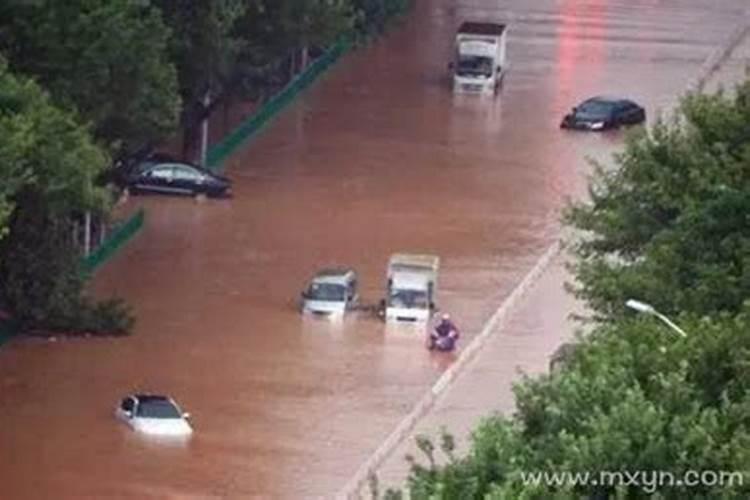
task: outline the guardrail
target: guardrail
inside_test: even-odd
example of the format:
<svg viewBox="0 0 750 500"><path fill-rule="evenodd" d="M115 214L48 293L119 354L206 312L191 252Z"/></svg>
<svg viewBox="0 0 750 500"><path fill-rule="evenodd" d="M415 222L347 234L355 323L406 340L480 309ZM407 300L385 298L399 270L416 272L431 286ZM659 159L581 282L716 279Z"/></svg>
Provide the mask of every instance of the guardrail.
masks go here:
<svg viewBox="0 0 750 500"><path fill-rule="evenodd" d="M111 258L129 241L139 232L143 225L145 220L145 210L142 208L115 228L101 245L93 252L82 260L82 264L84 272L90 274L92 273Z"/></svg>
<svg viewBox="0 0 750 500"><path fill-rule="evenodd" d="M18 330L18 324L10 318L6 318L1 320L0 321L0 345L2 345L12 337L17 334Z"/></svg>

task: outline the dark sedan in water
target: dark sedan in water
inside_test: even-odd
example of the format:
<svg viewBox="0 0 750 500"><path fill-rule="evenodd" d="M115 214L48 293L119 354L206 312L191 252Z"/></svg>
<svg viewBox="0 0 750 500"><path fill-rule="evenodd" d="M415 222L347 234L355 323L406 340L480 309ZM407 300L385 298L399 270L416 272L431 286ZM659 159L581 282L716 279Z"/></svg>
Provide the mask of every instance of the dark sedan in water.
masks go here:
<svg viewBox="0 0 750 500"><path fill-rule="evenodd" d="M217 175L204 168L186 162L152 158L120 170L117 180L121 187L126 188L133 194L148 192L171 194L196 195L205 195L215 197L227 196L231 194L231 181L225 177Z"/></svg>
<svg viewBox="0 0 750 500"><path fill-rule="evenodd" d="M624 125L642 124L646 118L645 109L629 99L598 96L587 100L575 107L572 111L564 117L560 126L561 128L597 131L618 128Z"/></svg>

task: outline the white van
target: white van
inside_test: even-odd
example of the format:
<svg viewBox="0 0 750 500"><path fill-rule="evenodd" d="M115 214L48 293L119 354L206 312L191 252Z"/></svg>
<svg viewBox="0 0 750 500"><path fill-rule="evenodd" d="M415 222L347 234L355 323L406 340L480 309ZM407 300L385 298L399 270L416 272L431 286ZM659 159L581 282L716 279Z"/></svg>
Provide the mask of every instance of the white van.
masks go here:
<svg viewBox="0 0 750 500"><path fill-rule="evenodd" d="M302 293L302 312L327 315L342 314L356 305L359 299L357 288L357 275L353 269L341 267L342 268L325 268L316 273Z"/></svg>

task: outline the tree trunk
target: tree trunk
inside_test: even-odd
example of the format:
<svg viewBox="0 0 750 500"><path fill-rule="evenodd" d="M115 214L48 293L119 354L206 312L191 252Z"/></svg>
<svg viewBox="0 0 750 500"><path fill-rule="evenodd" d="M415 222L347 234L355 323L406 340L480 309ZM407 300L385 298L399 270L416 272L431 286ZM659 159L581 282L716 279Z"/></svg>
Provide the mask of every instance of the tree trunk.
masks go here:
<svg viewBox="0 0 750 500"><path fill-rule="evenodd" d="M91 248L91 211L86 211L84 217L84 255L87 256L90 254Z"/></svg>
<svg viewBox="0 0 750 500"><path fill-rule="evenodd" d="M200 161L200 164L205 167L207 162L209 123L209 114L205 112L201 125ZM203 98L203 106L204 110L208 110L210 106L210 88L207 88Z"/></svg>
<svg viewBox="0 0 750 500"><path fill-rule="evenodd" d="M300 71L304 71L307 67L309 62L309 48L306 44L302 47L301 52Z"/></svg>

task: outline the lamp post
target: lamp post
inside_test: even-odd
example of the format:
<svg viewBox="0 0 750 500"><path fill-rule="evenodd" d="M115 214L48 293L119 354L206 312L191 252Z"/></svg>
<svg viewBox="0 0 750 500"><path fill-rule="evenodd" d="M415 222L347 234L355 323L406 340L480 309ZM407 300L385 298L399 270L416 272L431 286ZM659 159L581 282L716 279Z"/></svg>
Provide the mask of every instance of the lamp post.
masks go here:
<svg viewBox="0 0 750 500"><path fill-rule="evenodd" d="M651 305L634 299L628 299L625 304L628 307L636 311L654 316L661 320L682 337L687 337L687 334L678 326L667 317L658 311Z"/></svg>

